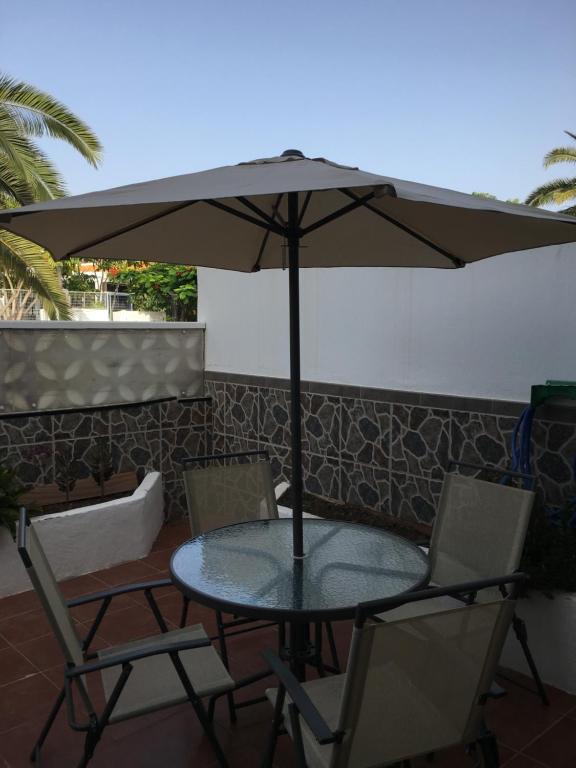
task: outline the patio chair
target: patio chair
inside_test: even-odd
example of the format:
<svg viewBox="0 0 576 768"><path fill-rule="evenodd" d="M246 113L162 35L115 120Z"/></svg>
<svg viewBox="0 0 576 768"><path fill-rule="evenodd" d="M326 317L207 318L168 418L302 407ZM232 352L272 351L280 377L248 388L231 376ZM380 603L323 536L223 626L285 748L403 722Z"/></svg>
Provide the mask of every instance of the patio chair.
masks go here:
<svg viewBox="0 0 576 768"><path fill-rule="evenodd" d="M522 574L459 585L448 589L438 588L358 605L346 674L299 683L291 672L271 650L264 655L278 678L280 687L266 691L274 709L272 732L262 766L271 766L279 733L285 728L294 741L296 764L301 768L372 768L376 766L410 766L412 759L433 754L457 745L465 745L483 768L496 768L500 765L496 740L484 723L484 706L491 693L491 682L513 613L517 587L525 578ZM427 613L430 599L452 594L478 593L482 588L512 585L510 595L494 601L460 605L459 609ZM404 600L421 607L420 615L385 623L367 621L374 612L397 606Z"/></svg>
<svg viewBox="0 0 576 768"><path fill-rule="evenodd" d="M249 451L203 456L181 460L184 465L183 473L191 532L193 536L227 525L261 519L279 519L277 500L268 453L262 449ZM221 612L215 611L221 652L224 663L228 665L227 637L273 625L256 620L235 617L231 620L225 621ZM340 671L338 655L331 625L326 622L325 627L332 659L332 668L322 666L336 672ZM320 654L322 646L322 623L315 626L316 639L315 644ZM184 600L181 626L185 626L189 600ZM285 634L283 625L279 625L279 645L284 645ZM194 468L188 468L192 465L201 465Z"/></svg>
<svg viewBox="0 0 576 768"><path fill-rule="evenodd" d="M32 751L31 760L40 762L41 750L62 704L66 701L70 728L85 733L84 752L77 766L83 768L88 764L106 726L160 709L189 701L205 731L221 767L227 763L213 729L211 718L214 699L234 689L235 684L211 643L201 624L169 631L153 595L154 589L171 585L171 580L162 580L119 587L65 602L26 510L20 512L18 535L18 550L65 658L66 668L63 674L63 685L45 725ZM159 628L159 635L100 650L95 653L90 653L90 645L112 600L119 595L143 590ZM91 628L83 642L79 639L69 608L94 602L101 604ZM103 688L104 705L96 706L87 681L99 677ZM201 700L210 696L211 707L207 712ZM76 698L82 703L83 717L78 717Z"/></svg>
<svg viewBox="0 0 576 768"><path fill-rule="evenodd" d="M429 548L431 567L431 584L441 586L469 580L490 578L516 571L519 567L535 497L534 491L455 473L446 473ZM537 692L544 704L548 704L548 698L529 647L525 622L515 614L512 623L513 630L520 643L535 684ZM505 478L510 475L526 478L530 477L498 468L452 462L451 466L458 466L498 474ZM392 613L377 618L387 621L414 614L423 606L407 603ZM459 606L457 598L445 597L434 602L438 610Z"/></svg>

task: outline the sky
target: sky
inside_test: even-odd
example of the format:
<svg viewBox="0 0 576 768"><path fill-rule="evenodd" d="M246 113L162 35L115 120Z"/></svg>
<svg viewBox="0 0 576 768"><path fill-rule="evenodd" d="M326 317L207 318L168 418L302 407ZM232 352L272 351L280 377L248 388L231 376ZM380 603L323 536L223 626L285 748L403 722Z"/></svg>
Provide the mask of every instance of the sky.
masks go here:
<svg viewBox="0 0 576 768"><path fill-rule="evenodd" d="M42 144L61 170L72 194L275 155L290 147L380 174L468 191L487 191L501 198L524 197L536 186L565 172L562 168L543 170L542 158L550 148L569 142L562 130L576 131L576 2L569 0L265 0L29 0L22 2L2 2L0 33L0 70L50 92L91 125L104 145L104 159L98 171L91 168L69 148L50 140Z"/></svg>

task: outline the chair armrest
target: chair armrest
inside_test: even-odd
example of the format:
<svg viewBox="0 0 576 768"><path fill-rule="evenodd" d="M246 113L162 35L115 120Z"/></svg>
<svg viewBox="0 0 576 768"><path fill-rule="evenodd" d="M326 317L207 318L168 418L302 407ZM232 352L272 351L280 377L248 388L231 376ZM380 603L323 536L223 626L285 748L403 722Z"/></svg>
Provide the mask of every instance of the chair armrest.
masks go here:
<svg viewBox="0 0 576 768"><path fill-rule="evenodd" d="M318 742L322 745L337 742L341 737L341 733L332 731L300 683L288 668L273 651L266 651L262 654L271 669L277 677Z"/></svg>
<svg viewBox="0 0 576 768"><path fill-rule="evenodd" d="M135 583L111 588L101 592L95 593L66 601L67 606L71 608L114 597L120 595L138 591L154 589L167 586L173 586L173 582L169 579L163 579L154 581Z"/></svg>
<svg viewBox="0 0 576 768"><path fill-rule="evenodd" d="M125 665L138 660L149 657L164 654L169 654L211 646L211 642L209 638L201 639L182 641L166 644L149 645L145 648L128 651L105 657L96 661L72 667L66 670L66 676L69 678L75 678L87 674L114 666Z"/></svg>

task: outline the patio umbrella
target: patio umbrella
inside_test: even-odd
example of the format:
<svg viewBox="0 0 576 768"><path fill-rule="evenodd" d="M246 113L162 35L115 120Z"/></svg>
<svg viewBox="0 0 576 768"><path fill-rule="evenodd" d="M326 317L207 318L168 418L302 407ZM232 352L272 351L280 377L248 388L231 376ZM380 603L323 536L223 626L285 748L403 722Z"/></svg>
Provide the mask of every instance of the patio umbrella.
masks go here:
<svg viewBox="0 0 576 768"><path fill-rule="evenodd" d="M73 257L180 263L250 272L266 269L289 267L289 279L293 519L294 557L303 558L300 380L299 267L426 267L452 269L502 253L576 241L576 219L539 209L489 200L448 190L369 173L320 158L306 158L299 150L287 150L280 156L76 196L0 212L0 226L47 248L56 260Z"/></svg>

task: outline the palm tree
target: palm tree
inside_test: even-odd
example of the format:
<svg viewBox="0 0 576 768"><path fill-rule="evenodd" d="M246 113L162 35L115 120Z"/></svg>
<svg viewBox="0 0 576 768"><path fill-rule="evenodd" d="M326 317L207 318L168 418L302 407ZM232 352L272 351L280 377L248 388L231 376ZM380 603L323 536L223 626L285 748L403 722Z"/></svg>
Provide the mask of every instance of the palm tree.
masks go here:
<svg viewBox="0 0 576 768"><path fill-rule="evenodd" d="M57 169L34 140L46 136L67 142L96 168L101 157L101 145L89 127L55 98L31 85L0 74L0 208L7 208L55 198L66 194L65 184ZM51 318L70 319L69 303L53 261L44 249L5 231L0 232L0 317L19 318L36 294ZM14 302L15 296L20 297L17 308Z"/></svg>
<svg viewBox="0 0 576 768"><path fill-rule="evenodd" d="M561 206L570 203L567 207L559 209L561 213L576 216L576 205L572 201L576 201L576 177L570 178L561 178L540 186L531 192L526 199L526 203L533 206L539 206L553 204ZM554 148L546 154L543 163L545 168L560 163L576 163L576 146L567 146ZM576 134L569 131L564 131L571 139L576 140Z"/></svg>

